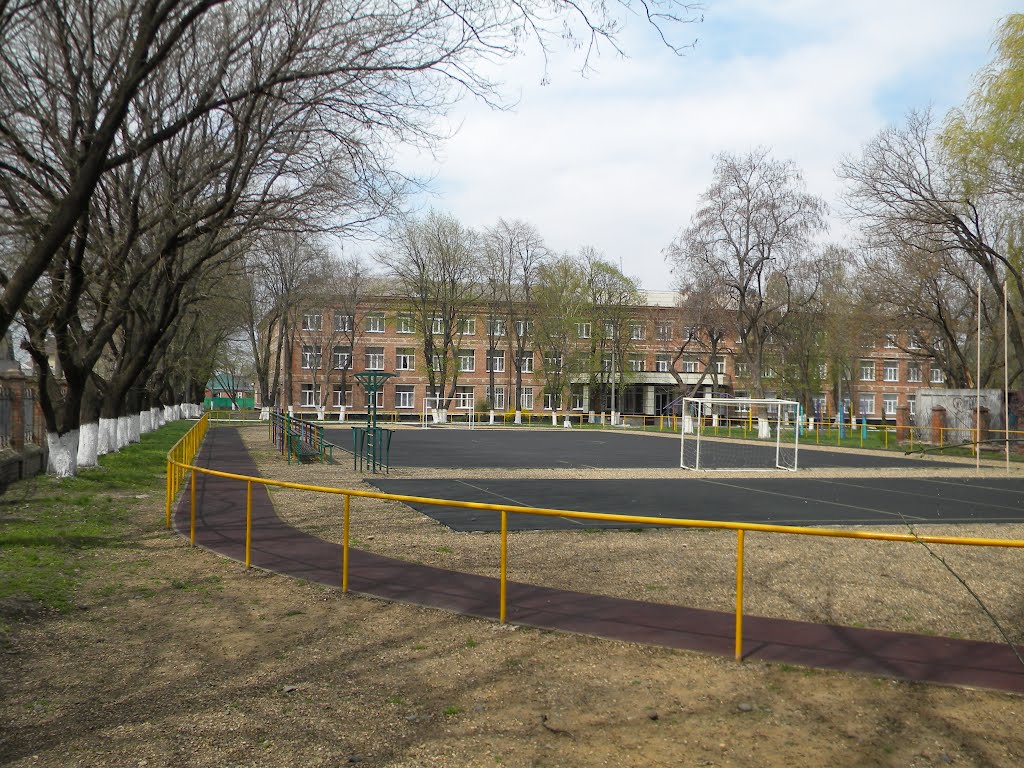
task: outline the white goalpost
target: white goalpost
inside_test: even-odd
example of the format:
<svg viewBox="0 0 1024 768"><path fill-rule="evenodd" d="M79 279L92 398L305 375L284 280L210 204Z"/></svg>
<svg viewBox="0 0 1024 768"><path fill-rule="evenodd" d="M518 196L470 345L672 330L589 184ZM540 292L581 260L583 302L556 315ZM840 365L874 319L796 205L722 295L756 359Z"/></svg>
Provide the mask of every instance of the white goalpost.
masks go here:
<svg viewBox="0 0 1024 768"><path fill-rule="evenodd" d="M770 398L715 397L683 398L680 466L685 469L728 471L795 471L798 466L799 441L802 424L799 402Z"/></svg>
<svg viewBox="0 0 1024 768"><path fill-rule="evenodd" d="M420 425L422 429L438 426L464 426L474 430L476 421L475 402L475 397L473 393L457 392L454 398L448 398L441 396L425 396L422 401L421 420ZM449 401L453 407L448 407Z"/></svg>

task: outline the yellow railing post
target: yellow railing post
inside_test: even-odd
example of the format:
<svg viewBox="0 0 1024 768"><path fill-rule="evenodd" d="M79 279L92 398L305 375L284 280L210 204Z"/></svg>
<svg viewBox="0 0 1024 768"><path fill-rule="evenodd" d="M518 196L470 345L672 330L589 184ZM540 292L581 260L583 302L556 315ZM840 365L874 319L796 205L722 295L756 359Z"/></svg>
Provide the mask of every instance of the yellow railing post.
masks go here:
<svg viewBox="0 0 1024 768"><path fill-rule="evenodd" d="M246 522L245 545L245 567L250 569L251 561L251 545L252 523L252 481L247 481L246 510Z"/></svg>
<svg viewBox="0 0 1024 768"><path fill-rule="evenodd" d="M506 620L507 576L507 510L501 510L501 517L500 559L499 618L499 623L504 624Z"/></svg>
<svg viewBox="0 0 1024 768"><path fill-rule="evenodd" d="M351 496L347 493L344 497L343 530L342 557L342 592L347 594L348 588L349 548L350 512L350 502Z"/></svg>
<svg viewBox="0 0 1024 768"><path fill-rule="evenodd" d="M171 514L172 492L172 473L173 469L171 459L168 457L167 461L165 491L165 504L166 528L171 529Z"/></svg>
<svg viewBox="0 0 1024 768"><path fill-rule="evenodd" d="M737 564L736 587L736 609L735 632L735 660L742 661L742 634L743 612L743 589L744 549L744 529L737 529Z"/></svg>
<svg viewBox="0 0 1024 768"><path fill-rule="evenodd" d="M196 474L193 469L190 474L191 503L190 512L190 545L194 546L196 533Z"/></svg>

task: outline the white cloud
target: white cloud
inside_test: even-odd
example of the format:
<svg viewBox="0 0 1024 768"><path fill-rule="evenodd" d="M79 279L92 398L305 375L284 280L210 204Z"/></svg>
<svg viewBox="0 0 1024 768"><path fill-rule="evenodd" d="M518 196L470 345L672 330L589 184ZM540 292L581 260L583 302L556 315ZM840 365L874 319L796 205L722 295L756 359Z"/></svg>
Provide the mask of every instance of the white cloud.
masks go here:
<svg viewBox="0 0 1024 768"><path fill-rule="evenodd" d="M517 111L505 113L467 102L452 117L462 128L442 150L439 164L417 155L404 158L414 172L435 176L443 195L426 203L450 212L471 226L484 227L501 217L526 219L538 227L553 248L565 251L592 244L650 287L665 287L669 273L659 253L690 216L709 181L715 152L744 152L757 145L769 146L777 157L793 158L805 171L809 189L834 202L841 188L833 170L841 155L853 153L886 123L899 119L908 108L932 105L942 111L964 99L973 73L987 58L992 31L998 18L1013 10L1008 3L992 0L967 7L955 2L848 2L731 0L709 4L705 23L686 30L701 38L696 48L679 59L660 47L648 30L630 29L625 40L631 59L601 58L595 75L584 79L572 71L578 60L562 54L552 62L553 84L540 86L541 66L536 57L521 59L501 71L502 78L523 88Z"/></svg>

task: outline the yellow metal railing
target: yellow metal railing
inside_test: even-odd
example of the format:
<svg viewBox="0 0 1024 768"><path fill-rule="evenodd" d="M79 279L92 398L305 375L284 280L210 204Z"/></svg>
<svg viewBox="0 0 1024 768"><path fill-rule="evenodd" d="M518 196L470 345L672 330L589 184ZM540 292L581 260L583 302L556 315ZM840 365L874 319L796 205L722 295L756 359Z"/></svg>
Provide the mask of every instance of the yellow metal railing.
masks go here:
<svg viewBox="0 0 1024 768"><path fill-rule="evenodd" d="M252 503L252 484L340 495L344 497L342 548L342 592L348 592L350 518L352 497L387 500L400 502L499 512L501 516L499 567L499 621L505 624L507 612L507 522L509 513L599 521L621 522L633 525L647 524L668 527L736 530L737 537L735 623L735 658L742 660L742 638L744 583L744 538L747 531L779 534L929 544L1013 548L1024 548L1024 540L925 535L860 531L749 523L741 523L601 513L460 501L311 485L247 476L194 466L189 463L197 452L207 428L204 418L168 452L167 507L167 528L171 525L171 505L187 473L192 479L198 473L247 483L246 504L245 567L251 567ZM191 485L189 541L194 545L196 517L195 481Z"/></svg>

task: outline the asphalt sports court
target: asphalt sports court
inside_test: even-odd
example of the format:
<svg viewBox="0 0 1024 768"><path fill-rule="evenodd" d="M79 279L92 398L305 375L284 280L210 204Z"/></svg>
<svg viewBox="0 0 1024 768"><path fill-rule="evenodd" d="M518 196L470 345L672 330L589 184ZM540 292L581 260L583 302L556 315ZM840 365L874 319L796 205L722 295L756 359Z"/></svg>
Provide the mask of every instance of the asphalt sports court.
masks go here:
<svg viewBox="0 0 1024 768"><path fill-rule="evenodd" d="M892 476L901 469L930 469L932 474L965 469L964 464L891 452L864 453L804 447L799 452L800 469L885 471L885 476L827 477L826 473L774 472L752 478L728 472L698 473L683 478L543 479L474 478L398 479L376 476L371 483L383 492L464 501L639 516L811 526L1013 523L1024 521L1024 481L1016 478ZM679 469L679 437L583 430L475 429L433 428L397 430L392 440L391 467L486 470L491 469ZM413 503L415 508L456 531L494 531L500 527L500 513ZM635 524L515 514L509 516L509 530L627 529L641 527ZM348 429L327 429L324 437L345 448L352 443ZM752 442L749 450L774 450Z"/></svg>

